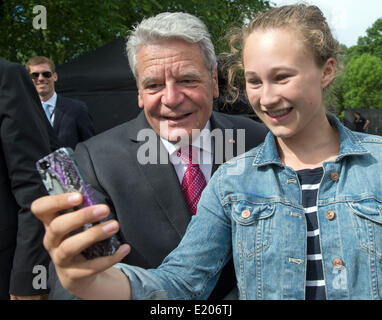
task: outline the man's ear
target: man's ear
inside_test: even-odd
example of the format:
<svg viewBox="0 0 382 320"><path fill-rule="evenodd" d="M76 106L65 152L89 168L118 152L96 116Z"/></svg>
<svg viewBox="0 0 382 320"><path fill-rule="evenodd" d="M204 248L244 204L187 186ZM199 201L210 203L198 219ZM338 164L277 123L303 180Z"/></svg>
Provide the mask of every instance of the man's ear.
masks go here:
<svg viewBox="0 0 382 320"><path fill-rule="evenodd" d="M327 87L328 87L335 77L336 69L336 60L333 58L329 58L326 62L322 70L322 78L321 82L322 86L323 89Z"/></svg>
<svg viewBox="0 0 382 320"><path fill-rule="evenodd" d="M144 105L143 103L143 99L141 95L140 90L138 90L138 104L139 108L143 109Z"/></svg>
<svg viewBox="0 0 382 320"><path fill-rule="evenodd" d="M55 82L58 80L58 75L55 71L53 74L54 83Z"/></svg>

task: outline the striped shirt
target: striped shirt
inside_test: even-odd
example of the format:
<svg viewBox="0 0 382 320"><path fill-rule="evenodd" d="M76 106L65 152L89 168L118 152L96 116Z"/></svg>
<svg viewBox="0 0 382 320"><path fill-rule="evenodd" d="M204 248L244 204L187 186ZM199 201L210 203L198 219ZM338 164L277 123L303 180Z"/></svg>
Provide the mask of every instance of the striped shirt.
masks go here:
<svg viewBox="0 0 382 320"><path fill-rule="evenodd" d="M326 298L321 248L320 243L320 232L317 213L317 197L318 191L323 174L323 168L321 168L298 170L297 172L302 189L302 207L303 205L307 224L307 259L306 282L306 289L305 298L308 300L325 300Z"/></svg>

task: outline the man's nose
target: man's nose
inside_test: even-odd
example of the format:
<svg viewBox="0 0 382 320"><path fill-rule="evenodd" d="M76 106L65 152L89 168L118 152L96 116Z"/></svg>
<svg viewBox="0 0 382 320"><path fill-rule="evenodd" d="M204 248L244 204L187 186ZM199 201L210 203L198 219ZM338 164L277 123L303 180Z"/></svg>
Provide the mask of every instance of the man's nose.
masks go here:
<svg viewBox="0 0 382 320"><path fill-rule="evenodd" d="M178 87L176 83L167 83L166 86L165 90L162 97L162 103L167 106L167 107L172 108L176 107L183 102L184 98L184 93L180 90L182 89Z"/></svg>
<svg viewBox="0 0 382 320"><path fill-rule="evenodd" d="M45 79L45 77L41 74L43 73L39 73L37 79L35 80L40 81Z"/></svg>

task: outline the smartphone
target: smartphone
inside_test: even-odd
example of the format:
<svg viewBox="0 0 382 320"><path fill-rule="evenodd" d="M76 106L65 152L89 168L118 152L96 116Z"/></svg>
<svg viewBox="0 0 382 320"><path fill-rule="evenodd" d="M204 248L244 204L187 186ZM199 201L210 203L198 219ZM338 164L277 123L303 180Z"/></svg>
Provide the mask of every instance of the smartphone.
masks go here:
<svg viewBox="0 0 382 320"><path fill-rule="evenodd" d="M44 157L36 162L37 169L47 190L50 195L54 195L63 193L80 192L83 196L83 204L73 209L75 210L92 205L99 204L96 199L94 192L90 185L86 183L76 163L72 148L61 148ZM87 259L93 259L97 257L113 255L120 245L120 242L114 234L113 236L109 238L94 244L82 252L83 256ZM87 224L73 232L73 234L83 231L101 222L93 223ZM66 213L74 210L69 210L61 213Z"/></svg>

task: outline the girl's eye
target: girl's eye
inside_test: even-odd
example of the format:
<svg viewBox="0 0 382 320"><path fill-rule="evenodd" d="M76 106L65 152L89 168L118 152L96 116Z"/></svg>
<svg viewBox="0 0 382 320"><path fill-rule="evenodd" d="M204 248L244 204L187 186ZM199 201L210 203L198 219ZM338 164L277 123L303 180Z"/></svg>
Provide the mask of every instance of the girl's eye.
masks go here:
<svg viewBox="0 0 382 320"><path fill-rule="evenodd" d="M260 85L261 83L262 82L258 79L247 79L247 82L252 85Z"/></svg>
<svg viewBox="0 0 382 320"><path fill-rule="evenodd" d="M279 74L281 75L277 75L275 79L277 81L281 81L285 80L289 78L289 75L287 74Z"/></svg>

